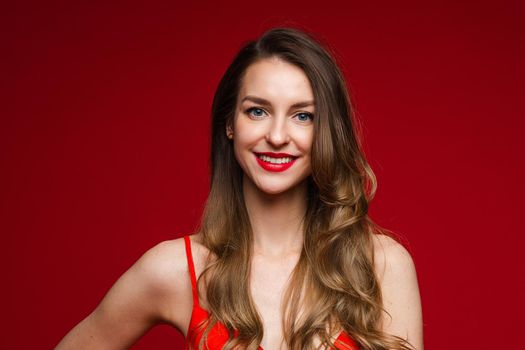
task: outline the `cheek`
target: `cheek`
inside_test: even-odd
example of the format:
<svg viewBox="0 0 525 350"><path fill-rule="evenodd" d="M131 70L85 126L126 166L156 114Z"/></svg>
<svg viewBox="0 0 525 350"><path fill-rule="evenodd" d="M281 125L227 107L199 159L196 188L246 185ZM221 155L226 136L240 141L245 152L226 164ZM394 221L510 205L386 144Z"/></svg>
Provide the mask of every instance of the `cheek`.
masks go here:
<svg viewBox="0 0 525 350"><path fill-rule="evenodd" d="M235 125L235 129L234 140L239 147L249 147L254 145L259 142L264 133L264 125L256 124L245 122L238 120Z"/></svg>
<svg viewBox="0 0 525 350"><path fill-rule="evenodd" d="M241 165L246 163L246 158L256 144L256 136L250 130L239 128L237 128L233 138L234 146L234 152L237 160Z"/></svg>
<svg viewBox="0 0 525 350"><path fill-rule="evenodd" d="M310 153L313 143L313 131L312 131L304 133L304 132L300 134L298 138L296 139L299 147L300 147L302 151L306 153Z"/></svg>

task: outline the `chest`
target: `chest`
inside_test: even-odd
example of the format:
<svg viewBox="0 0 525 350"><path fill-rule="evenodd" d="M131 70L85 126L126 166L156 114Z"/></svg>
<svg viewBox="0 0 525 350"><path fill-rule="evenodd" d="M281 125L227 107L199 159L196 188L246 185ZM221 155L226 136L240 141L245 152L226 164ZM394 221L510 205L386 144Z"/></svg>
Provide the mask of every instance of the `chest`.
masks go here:
<svg viewBox="0 0 525 350"><path fill-rule="evenodd" d="M283 296L288 285L296 263L296 259L281 259L278 261L266 258L254 257L251 265L250 282L250 287L253 300L257 307L259 312L269 314L280 314L280 310Z"/></svg>
<svg viewBox="0 0 525 350"><path fill-rule="evenodd" d="M264 330L264 337L261 345L265 349L279 349L283 336L282 332L283 302L284 296L291 276L296 263L295 259L288 259L277 261L254 257L251 267L250 284L250 288L252 299L262 319Z"/></svg>
<svg viewBox="0 0 525 350"><path fill-rule="evenodd" d="M286 289L289 287L290 279L297 262L293 259L282 261L262 259L255 257L252 261L249 279L250 285L250 293L254 304L261 318L264 333L260 349L286 350L287 346L283 342L284 337L282 325L283 308L288 301L285 298ZM334 342L338 337L340 343L346 335L341 332L337 332L334 336ZM320 343L319 339L314 339L314 345L319 347ZM357 349L357 347L350 347L350 349ZM203 302L207 305L205 298ZM349 347L342 347L346 349Z"/></svg>

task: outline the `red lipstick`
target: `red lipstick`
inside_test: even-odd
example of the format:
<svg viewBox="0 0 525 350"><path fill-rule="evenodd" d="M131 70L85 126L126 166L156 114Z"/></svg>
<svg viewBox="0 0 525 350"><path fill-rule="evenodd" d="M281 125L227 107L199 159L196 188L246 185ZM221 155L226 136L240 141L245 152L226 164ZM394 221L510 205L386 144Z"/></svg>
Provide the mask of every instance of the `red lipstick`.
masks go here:
<svg viewBox="0 0 525 350"><path fill-rule="evenodd" d="M281 172L286 170L291 167L294 163L297 157L286 153L263 152L255 154L258 164L264 169L268 171L275 172ZM292 159L290 162L278 164L273 163L265 161L258 157L257 154L266 156L274 158L283 158L287 157Z"/></svg>

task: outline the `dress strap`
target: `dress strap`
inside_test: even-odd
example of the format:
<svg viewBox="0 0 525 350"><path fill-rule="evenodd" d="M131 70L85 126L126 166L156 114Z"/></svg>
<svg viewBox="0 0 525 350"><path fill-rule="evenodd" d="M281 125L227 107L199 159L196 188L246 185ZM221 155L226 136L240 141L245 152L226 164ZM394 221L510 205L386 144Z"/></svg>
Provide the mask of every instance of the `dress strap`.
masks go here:
<svg viewBox="0 0 525 350"><path fill-rule="evenodd" d="M192 253L190 239L189 235L184 236L184 237L186 252L188 266L192 287L192 291L194 304L200 305L199 304L197 285L195 270L194 266Z"/></svg>

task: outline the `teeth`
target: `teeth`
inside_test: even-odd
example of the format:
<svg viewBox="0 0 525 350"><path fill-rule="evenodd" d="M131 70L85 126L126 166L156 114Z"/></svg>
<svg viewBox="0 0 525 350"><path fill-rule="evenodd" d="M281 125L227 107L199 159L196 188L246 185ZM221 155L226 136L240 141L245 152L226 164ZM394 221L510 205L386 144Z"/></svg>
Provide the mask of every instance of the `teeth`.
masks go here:
<svg viewBox="0 0 525 350"><path fill-rule="evenodd" d="M266 162L268 162L274 164L279 164L288 163L292 161L294 159L290 157L276 158L274 158L263 155L257 155L259 158Z"/></svg>

